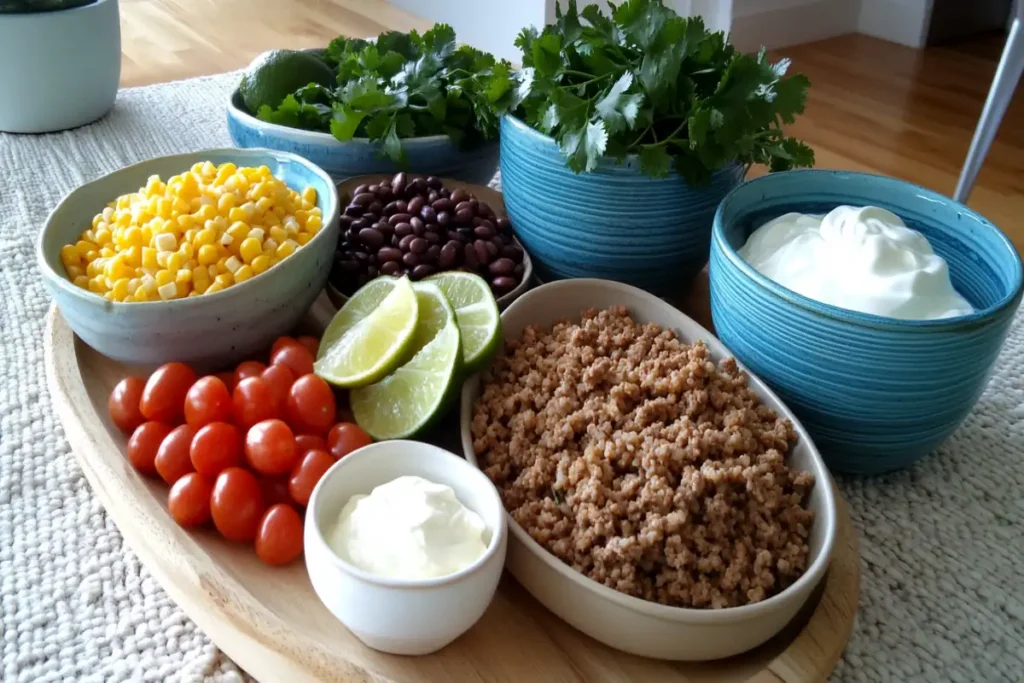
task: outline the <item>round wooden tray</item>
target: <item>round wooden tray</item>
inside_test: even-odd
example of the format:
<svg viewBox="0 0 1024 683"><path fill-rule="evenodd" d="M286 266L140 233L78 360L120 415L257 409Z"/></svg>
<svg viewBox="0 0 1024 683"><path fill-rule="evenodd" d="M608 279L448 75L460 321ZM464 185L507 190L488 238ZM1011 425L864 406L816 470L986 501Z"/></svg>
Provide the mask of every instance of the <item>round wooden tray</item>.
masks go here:
<svg viewBox="0 0 1024 683"><path fill-rule="evenodd" d="M124 375L140 370L109 360L78 340L55 306L49 313L45 343L48 386L71 447L96 494L132 548L171 597L221 649L250 674L264 683L344 682L377 683L545 683L655 683L771 681L813 682L825 680L839 658L851 633L859 595L859 557L856 537L844 503L839 499L838 538L829 574L805 609L780 635L753 651L727 660L700 664L659 662L621 653L595 642L550 614L510 577L505 577L487 613L468 633L437 654L414 658L391 656L366 648L336 620L316 598L301 560L284 569L262 565L249 546L231 544L212 532L185 532L166 513L167 486L139 476L124 455L126 439L109 421L105 403L111 389ZM315 303L312 317L321 322L333 311L325 295Z"/></svg>

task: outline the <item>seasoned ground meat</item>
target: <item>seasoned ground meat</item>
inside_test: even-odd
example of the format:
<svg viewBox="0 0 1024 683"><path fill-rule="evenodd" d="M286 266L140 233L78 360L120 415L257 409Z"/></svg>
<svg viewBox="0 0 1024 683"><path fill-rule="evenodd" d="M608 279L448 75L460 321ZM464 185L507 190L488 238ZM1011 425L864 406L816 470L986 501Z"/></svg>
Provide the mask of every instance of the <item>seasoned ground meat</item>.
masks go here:
<svg viewBox="0 0 1024 683"><path fill-rule="evenodd" d="M634 322L623 307L602 311L587 311L579 324L559 323L550 331L530 327L495 362L485 377L482 394L474 408L472 427L474 449L514 518L536 541L574 569L607 586L630 595L668 605L693 608L723 608L758 602L783 590L806 570L812 514L805 505L814 481L812 474L788 468L784 457L796 438L791 423L761 404L732 358L715 365L702 342L687 346L671 331Z"/></svg>

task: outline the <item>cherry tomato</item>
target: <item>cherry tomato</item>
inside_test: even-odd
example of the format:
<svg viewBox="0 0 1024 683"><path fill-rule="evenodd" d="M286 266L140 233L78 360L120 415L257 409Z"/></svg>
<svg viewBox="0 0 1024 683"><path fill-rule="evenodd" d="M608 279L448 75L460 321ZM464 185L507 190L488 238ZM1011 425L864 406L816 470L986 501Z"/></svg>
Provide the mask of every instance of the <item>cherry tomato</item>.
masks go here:
<svg viewBox="0 0 1024 683"><path fill-rule="evenodd" d="M330 452L334 458L339 459L359 448L373 443L372 438L356 424L349 422L342 422L334 425L329 432L327 440Z"/></svg>
<svg viewBox="0 0 1024 683"><path fill-rule="evenodd" d="M319 345L319 341L316 337L310 336L300 336L295 340L301 345L307 349L315 360Z"/></svg>
<svg viewBox="0 0 1024 683"><path fill-rule="evenodd" d="M272 365L285 365L293 372L294 376L299 378L313 372L313 367L314 357L306 348L297 342L282 344L276 351L272 353L270 360Z"/></svg>
<svg viewBox="0 0 1024 683"><path fill-rule="evenodd" d="M168 497L168 508L172 517L180 526L188 528L203 525L211 519L211 497L213 486L211 480L196 472L191 472L178 479L171 488Z"/></svg>
<svg viewBox="0 0 1024 683"><path fill-rule="evenodd" d="M271 348L270 354L271 358L284 346L298 343L296 339L290 336L281 336L275 340Z"/></svg>
<svg viewBox="0 0 1024 683"><path fill-rule="evenodd" d="M233 392L236 385L235 376L233 372L229 371L216 373L216 376L220 378L229 392Z"/></svg>
<svg viewBox="0 0 1024 683"><path fill-rule="evenodd" d="M162 442L172 430L172 427L159 422L149 421L140 425L135 429L130 438L127 447L128 459L136 470L145 475L151 475L156 474L155 459Z"/></svg>
<svg viewBox="0 0 1024 683"><path fill-rule="evenodd" d="M333 392L325 380L313 374L308 374L298 378L290 388L284 412L287 421L297 433L304 433L321 435L327 432L333 423L336 415L336 404Z"/></svg>
<svg viewBox="0 0 1024 683"><path fill-rule="evenodd" d="M179 423L183 414L185 397L189 389L197 378L195 372L188 366L182 363L172 362L159 367L147 380L140 403L140 411L147 419L169 423Z"/></svg>
<svg viewBox="0 0 1024 683"><path fill-rule="evenodd" d="M114 388L108 400L108 411L113 422L118 428L127 433L131 433L146 420L140 410L140 404L146 382L139 377L129 376L121 380Z"/></svg>
<svg viewBox="0 0 1024 683"><path fill-rule="evenodd" d="M258 472L265 475L273 476L288 473L293 468L298 457L293 433L286 423L277 419L270 419L258 423L249 429L245 441L245 454L247 463Z"/></svg>
<svg viewBox="0 0 1024 683"><path fill-rule="evenodd" d="M215 376L206 376L197 380L188 391L185 398L184 411L186 423L197 429L212 422L221 422L231 419L233 405L231 394L221 379Z"/></svg>
<svg viewBox="0 0 1024 683"><path fill-rule="evenodd" d="M289 478L287 475L279 477L264 477L260 479L261 488L265 502L268 507L281 503L290 504L294 502L289 491Z"/></svg>
<svg viewBox="0 0 1024 683"><path fill-rule="evenodd" d="M271 392L266 382L257 377L251 377L243 380L235 387L233 394L233 414L235 423L242 429L247 429L258 422L276 417L274 409Z"/></svg>
<svg viewBox="0 0 1024 683"><path fill-rule="evenodd" d="M255 541L255 550L258 557L265 563L272 566L281 566L291 562L301 555L303 548L303 526L301 518L294 508L285 504L278 504L268 509L261 519Z"/></svg>
<svg viewBox="0 0 1024 683"><path fill-rule="evenodd" d="M295 436L296 444L296 451L300 458L306 453L311 450L319 450L328 451L327 441L322 437L318 435L304 434Z"/></svg>
<svg viewBox="0 0 1024 683"><path fill-rule="evenodd" d="M180 425L172 430L163 440L157 452L154 462L157 473L169 484L173 484L180 478L194 470L190 455L190 446L196 430L188 425Z"/></svg>
<svg viewBox="0 0 1024 683"><path fill-rule="evenodd" d="M236 386L242 379L250 377L259 377L266 367L263 363L252 360L242 361L236 368L234 374Z"/></svg>
<svg viewBox="0 0 1024 683"><path fill-rule="evenodd" d="M305 453L297 466L293 469L289 480L288 488L291 498L301 506L306 506L315 487L326 471L336 462L325 450L312 450Z"/></svg>
<svg viewBox="0 0 1024 683"><path fill-rule="evenodd" d="M255 538L265 506L259 480L250 472L236 466L223 471L217 476L211 497L211 515L215 526L226 539L238 542L250 541Z"/></svg>
<svg viewBox="0 0 1024 683"><path fill-rule="evenodd" d="M224 469L241 465L243 457L242 437L236 426L225 422L211 422L198 430L192 439L190 447L190 459L196 471L208 477L215 477Z"/></svg>
<svg viewBox="0 0 1024 683"><path fill-rule="evenodd" d="M271 398L274 407L275 413L279 415L283 413L284 408L288 394L288 392L294 381L294 375L288 367L284 365L271 365L262 372L261 377L270 390Z"/></svg>

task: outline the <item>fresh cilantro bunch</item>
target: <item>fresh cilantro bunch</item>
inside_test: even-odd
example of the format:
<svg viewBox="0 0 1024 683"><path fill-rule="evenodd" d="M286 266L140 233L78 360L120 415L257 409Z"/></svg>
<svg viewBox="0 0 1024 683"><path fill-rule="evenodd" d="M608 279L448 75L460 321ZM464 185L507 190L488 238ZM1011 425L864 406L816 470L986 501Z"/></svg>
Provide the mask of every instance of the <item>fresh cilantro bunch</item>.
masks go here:
<svg viewBox="0 0 1024 683"><path fill-rule="evenodd" d="M401 139L441 134L448 135L456 146L467 148L498 137L500 114L512 106L518 85L518 76L507 62L469 46L456 46L454 30L448 24L437 24L425 34L392 32L383 33L374 41L337 37L319 55L330 66L336 69L338 86L334 90L310 83L288 97L275 109L263 106L257 114L260 119L293 127L329 132L340 141L363 138L381 142L384 154L395 161L404 160Z"/></svg>
<svg viewBox="0 0 1024 683"><path fill-rule="evenodd" d="M556 3L556 22L539 33L533 28L523 29L515 44L522 50L524 71L516 114L530 126L555 138L574 172L592 171L604 155L622 160L628 155L638 155L643 173L664 177L673 166L691 185L707 184L715 171L733 162L767 164L772 171L814 165L813 151L805 144L784 134L782 128L804 110L809 81L803 74L785 75L790 61L767 62L764 51L754 57L734 50L722 32L709 32L699 17L681 18L659 0L628 0L617 7L609 2L610 19L593 4L578 12L575 0L563 11Z"/></svg>

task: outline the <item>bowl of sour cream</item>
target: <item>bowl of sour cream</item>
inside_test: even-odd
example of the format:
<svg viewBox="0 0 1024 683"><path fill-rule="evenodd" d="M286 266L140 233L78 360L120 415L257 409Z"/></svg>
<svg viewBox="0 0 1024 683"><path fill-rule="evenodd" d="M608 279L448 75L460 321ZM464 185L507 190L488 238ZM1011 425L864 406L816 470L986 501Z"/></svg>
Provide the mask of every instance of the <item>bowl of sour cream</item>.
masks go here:
<svg viewBox="0 0 1024 683"><path fill-rule="evenodd" d="M420 442L395 440L371 444L341 459L322 477L310 498L304 533L306 566L315 592L323 603L364 644L379 651L405 655L429 654L449 644L474 625L491 602L504 566L507 538L504 509L496 489L484 474L462 458L440 448Z"/></svg>
<svg viewBox="0 0 1024 683"><path fill-rule="evenodd" d="M714 219L709 270L712 317L717 335L750 370L768 383L800 418L832 470L870 474L903 468L935 449L959 426L983 392L1022 296L1024 269L1012 241L981 215L943 195L894 178L842 171L812 170L771 174L744 183L724 198Z"/></svg>

